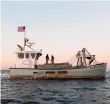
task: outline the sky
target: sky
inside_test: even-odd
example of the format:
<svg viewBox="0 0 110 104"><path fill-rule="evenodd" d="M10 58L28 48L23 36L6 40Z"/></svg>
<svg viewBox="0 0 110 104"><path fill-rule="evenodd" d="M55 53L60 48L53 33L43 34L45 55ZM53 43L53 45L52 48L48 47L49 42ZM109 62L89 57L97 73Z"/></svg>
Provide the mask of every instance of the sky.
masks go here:
<svg viewBox="0 0 110 104"><path fill-rule="evenodd" d="M16 63L16 57L15 52L17 48L17 44L23 45L23 41L24 33L18 32L17 29L18 26L26 26L26 35L30 40L31 41L36 43L34 46L35 49L38 50L42 49L43 55L39 60L39 63L44 63L45 61L45 56L48 52L49 55L54 55L55 59L55 62L64 62L68 61L71 57L75 56L77 52L83 48L86 48L91 54L95 54L96 56L96 60L99 62L107 62L107 69L110 69L110 1L77 1L2 1L1 4L1 57L1 68L3 69L7 69L11 66L15 65Z"/></svg>

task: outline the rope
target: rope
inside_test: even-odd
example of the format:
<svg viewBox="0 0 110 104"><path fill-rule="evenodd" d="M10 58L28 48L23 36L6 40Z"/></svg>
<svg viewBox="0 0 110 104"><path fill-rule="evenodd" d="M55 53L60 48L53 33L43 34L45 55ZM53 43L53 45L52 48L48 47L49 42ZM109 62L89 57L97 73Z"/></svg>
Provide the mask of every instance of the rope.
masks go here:
<svg viewBox="0 0 110 104"><path fill-rule="evenodd" d="M73 64L77 61L77 60L76 56L75 58L71 58L70 62L68 63Z"/></svg>
<svg viewBox="0 0 110 104"><path fill-rule="evenodd" d="M74 56L68 61L66 62L71 62L76 56Z"/></svg>

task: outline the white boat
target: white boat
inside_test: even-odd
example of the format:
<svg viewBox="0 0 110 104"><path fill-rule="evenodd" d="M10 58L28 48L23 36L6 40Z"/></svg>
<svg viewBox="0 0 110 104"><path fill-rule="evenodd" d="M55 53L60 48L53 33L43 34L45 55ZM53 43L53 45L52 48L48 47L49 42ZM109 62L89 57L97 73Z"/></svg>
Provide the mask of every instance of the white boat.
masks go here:
<svg viewBox="0 0 110 104"><path fill-rule="evenodd" d="M85 78L100 79L105 78L106 69L107 63L97 63L97 61L95 59L95 55L92 55L84 48L76 54L77 62L77 64L75 65L70 64L69 62L61 63L54 63L42 64L38 64L38 61L39 59L42 55L42 50L41 50L38 52L32 48L32 45L35 43L30 43L29 40L30 39L24 38L24 47L19 46L21 45L16 45L19 47L19 51L15 52L19 61L21 62L20 65L13 67L9 68L9 77L10 79L14 78L33 79L57 79L68 78L66 79L73 78ZM26 47L30 48L32 50L30 51L26 51Z"/></svg>

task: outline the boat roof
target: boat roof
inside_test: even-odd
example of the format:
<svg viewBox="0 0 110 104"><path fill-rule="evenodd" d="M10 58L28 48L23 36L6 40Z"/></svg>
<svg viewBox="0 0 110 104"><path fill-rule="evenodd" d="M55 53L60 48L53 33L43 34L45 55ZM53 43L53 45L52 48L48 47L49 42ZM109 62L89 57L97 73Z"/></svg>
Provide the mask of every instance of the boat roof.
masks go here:
<svg viewBox="0 0 110 104"><path fill-rule="evenodd" d="M39 53L38 51L18 51L18 52L15 52L16 54L19 54L19 53ZM40 52L41 53L41 52Z"/></svg>

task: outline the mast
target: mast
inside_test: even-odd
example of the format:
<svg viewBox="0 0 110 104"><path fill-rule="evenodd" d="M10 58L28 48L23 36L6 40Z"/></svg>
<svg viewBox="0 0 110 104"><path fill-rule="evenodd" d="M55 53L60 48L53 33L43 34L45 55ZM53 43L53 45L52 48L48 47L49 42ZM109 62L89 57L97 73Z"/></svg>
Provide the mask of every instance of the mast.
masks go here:
<svg viewBox="0 0 110 104"><path fill-rule="evenodd" d="M76 55L77 59L77 63L76 63L78 68L79 66L80 68L89 66L90 65L93 63L98 64L96 60L95 59L95 55L91 55L84 47L80 52L79 50L77 54ZM71 60L70 60L72 64L73 56Z"/></svg>
<svg viewBox="0 0 110 104"><path fill-rule="evenodd" d="M23 26L24 32L24 50L25 52L26 40L26 28L27 27Z"/></svg>
<svg viewBox="0 0 110 104"><path fill-rule="evenodd" d="M78 51L77 56L76 54L77 59L78 57L77 66L83 67L83 64L81 55L81 51Z"/></svg>
<svg viewBox="0 0 110 104"><path fill-rule="evenodd" d="M91 64L94 60L96 64L98 63L95 59L95 55L91 55L85 48L85 51L89 54L92 59L93 60L89 63Z"/></svg>
<svg viewBox="0 0 110 104"><path fill-rule="evenodd" d="M86 64L85 53L85 48L83 48L82 51L83 63L86 68L87 65Z"/></svg>
<svg viewBox="0 0 110 104"><path fill-rule="evenodd" d="M32 65L32 60L31 62L32 58L35 62L33 63L35 68L37 68L37 63L39 58L42 54L42 52L41 54L42 50L41 48L40 52L36 52L36 50L32 48L33 44L36 44L28 41L30 40L26 37L26 26L19 26L18 28L18 32L24 32L24 45L23 46L17 45L19 47L20 51L21 52L17 52L18 56L19 58L23 60L19 67L23 66L24 68L24 65L29 65L30 68ZM31 50L32 51L28 51L25 49L30 48ZM20 54L22 54L22 55L18 55Z"/></svg>

